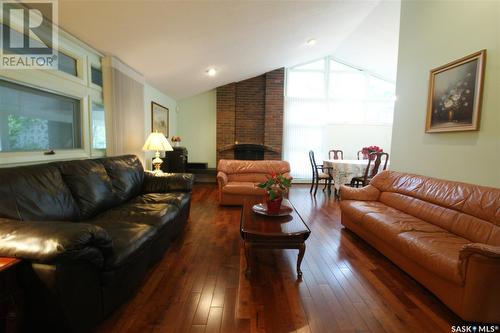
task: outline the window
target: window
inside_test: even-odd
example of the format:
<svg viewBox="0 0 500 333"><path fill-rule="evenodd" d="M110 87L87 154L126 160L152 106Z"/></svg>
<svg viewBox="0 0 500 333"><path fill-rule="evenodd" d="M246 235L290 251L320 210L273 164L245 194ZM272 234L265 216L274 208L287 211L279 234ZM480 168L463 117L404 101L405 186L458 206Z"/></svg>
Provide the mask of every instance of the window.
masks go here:
<svg viewBox="0 0 500 333"><path fill-rule="evenodd" d="M100 69L93 67L91 67L91 81L92 83L101 87L103 86L103 83L102 72Z"/></svg>
<svg viewBox="0 0 500 333"><path fill-rule="evenodd" d="M329 57L321 59L287 69L284 138L284 158L290 162L293 175L295 179L305 179L309 177L311 172L307 156L309 150L315 150L319 165L323 156L330 149L348 149L351 153L343 152L346 157L356 158L354 153L365 145L379 145L389 149L395 96L395 84L377 77L370 73L341 63Z"/></svg>
<svg viewBox="0 0 500 333"><path fill-rule="evenodd" d="M106 149L106 141L105 120L105 116L104 105L96 103L92 103L92 149Z"/></svg>
<svg viewBox="0 0 500 333"><path fill-rule="evenodd" d="M0 80L0 152L36 151L54 149L76 149L82 147L81 132L81 120L80 101L78 100Z"/></svg>
<svg viewBox="0 0 500 333"><path fill-rule="evenodd" d="M78 76L77 67L77 61L76 59L65 54L61 52L58 52L58 70L66 73L73 76Z"/></svg>

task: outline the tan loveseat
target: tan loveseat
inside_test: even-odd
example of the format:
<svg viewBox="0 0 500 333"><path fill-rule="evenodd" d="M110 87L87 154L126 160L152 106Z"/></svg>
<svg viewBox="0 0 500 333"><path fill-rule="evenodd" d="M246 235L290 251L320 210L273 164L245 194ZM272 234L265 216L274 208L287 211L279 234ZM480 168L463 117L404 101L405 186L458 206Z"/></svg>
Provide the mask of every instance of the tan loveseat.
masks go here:
<svg viewBox="0 0 500 333"><path fill-rule="evenodd" d="M221 159L218 164L218 171L217 178L219 189L219 203L222 205L242 205L245 197L250 195L261 196L265 194L264 190L257 187L256 185L266 180L266 175L273 173L283 174L290 179L290 167L288 161L277 161L271 160L257 161L235 160L227 160Z"/></svg>
<svg viewBox="0 0 500 333"><path fill-rule="evenodd" d="M341 191L342 224L368 242L432 292L464 320L500 324L500 189L479 186L390 171L384 171L373 178L368 186L358 189L342 186Z"/></svg>

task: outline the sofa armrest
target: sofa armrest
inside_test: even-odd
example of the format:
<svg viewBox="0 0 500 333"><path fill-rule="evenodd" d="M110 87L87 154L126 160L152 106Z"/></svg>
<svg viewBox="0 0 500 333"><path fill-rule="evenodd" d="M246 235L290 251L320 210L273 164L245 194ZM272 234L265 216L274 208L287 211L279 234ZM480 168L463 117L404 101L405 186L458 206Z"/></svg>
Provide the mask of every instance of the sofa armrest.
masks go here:
<svg viewBox="0 0 500 333"><path fill-rule="evenodd" d="M147 171L145 174L143 186L142 191L144 193L164 193L176 191L187 192L191 192L194 182L194 175L190 173L169 173L155 174L152 172Z"/></svg>
<svg viewBox="0 0 500 333"><path fill-rule="evenodd" d="M500 246L495 246L477 243L471 243L463 246L459 254L462 264L460 268L464 281L464 289L462 295L462 307L460 315L463 319L469 321L492 322L499 322L500 318L500 314L498 311L498 301L500 298L500 285L497 280L500 275Z"/></svg>
<svg viewBox="0 0 500 333"><path fill-rule="evenodd" d="M217 181L219 185L219 188L221 188L227 184L228 183L228 179L227 174L221 171L219 171L217 175Z"/></svg>
<svg viewBox="0 0 500 333"><path fill-rule="evenodd" d="M360 188L356 188L343 185L341 185L340 192L341 200L347 200L370 201L377 201L380 195L380 191L372 185L368 185L364 187Z"/></svg>
<svg viewBox="0 0 500 333"><path fill-rule="evenodd" d="M489 258L496 259L500 259L500 246L495 246L479 243L470 243L472 244L467 244L463 246L461 250L459 255L460 259L466 259L470 256L474 254L478 254ZM500 260L499 263L500 265Z"/></svg>
<svg viewBox="0 0 500 333"><path fill-rule="evenodd" d="M113 247L111 239L105 230L97 226L85 223L41 221L22 221L6 219L0 219L0 256L21 258L38 263L49 264L71 261L85 261L100 267L103 265L105 256L111 254Z"/></svg>

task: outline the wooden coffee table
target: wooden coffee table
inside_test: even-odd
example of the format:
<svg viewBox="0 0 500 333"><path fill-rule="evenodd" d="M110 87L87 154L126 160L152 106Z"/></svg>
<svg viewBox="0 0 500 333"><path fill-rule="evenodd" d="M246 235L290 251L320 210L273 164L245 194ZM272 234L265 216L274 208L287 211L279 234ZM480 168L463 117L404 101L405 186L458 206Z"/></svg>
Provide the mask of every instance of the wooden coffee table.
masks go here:
<svg viewBox="0 0 500 333"><path fill-rule="evenodd" d="M246 263L246 274L250 274L250 253L252 248L273 249L298 249L299 251L296 268L298 277L302 278L301 264L306 248L305 243L311 232L291 203L285 198L282 203L292 208L290 215L284 216L270 216L260 215L253 212L252 206L262 200L250 198L245 199L242 211L240 225L240 231L244 244Z"/></svg>

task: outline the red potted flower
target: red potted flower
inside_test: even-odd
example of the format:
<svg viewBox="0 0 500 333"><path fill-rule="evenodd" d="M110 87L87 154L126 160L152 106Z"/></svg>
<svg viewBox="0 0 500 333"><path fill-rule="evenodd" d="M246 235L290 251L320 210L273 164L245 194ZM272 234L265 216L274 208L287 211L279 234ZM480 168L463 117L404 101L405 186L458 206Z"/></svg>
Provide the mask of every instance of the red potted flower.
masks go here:
<svg viewBox="0 0 500 333"><path fill-rule="evenodd" d="M374 152L376 153L380 153L384 150L379 147L374 145L373 146L363 147L362 149L363 159L367 159L371 158L372 160L375 158L374 156L370 157L370 154Z"/></svg>
<svg viewBox="0 0 500 333"><path fill-rule="evenodd" d="M280 213L281 205L283 198L288 192L291 185L291 179L287 178L282 174L271 173L273 174L267 175L268 180L257 185L257 186L266 190L266 196L267 212L271 215L275 215Z"/></svg>

